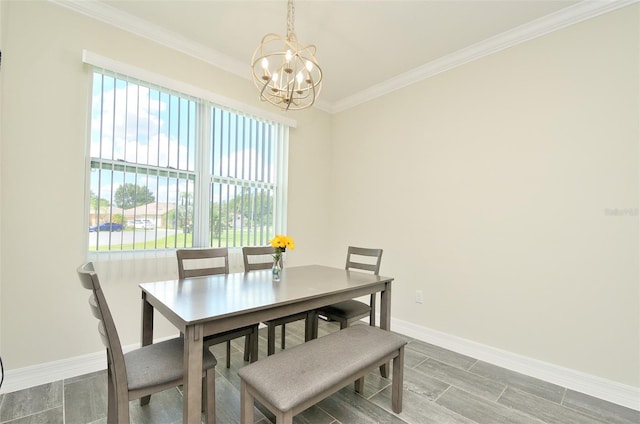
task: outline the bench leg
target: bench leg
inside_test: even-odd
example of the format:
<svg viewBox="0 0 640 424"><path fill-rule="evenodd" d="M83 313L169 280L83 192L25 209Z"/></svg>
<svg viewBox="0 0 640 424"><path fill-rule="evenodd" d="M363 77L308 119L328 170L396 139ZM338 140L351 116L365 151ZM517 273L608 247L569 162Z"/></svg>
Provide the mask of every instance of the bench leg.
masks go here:
<svg viewBox="0 0 640 424"><path fill-rule="evenodd" d="M401 346L399 350L399 355L393 359L392 391L392 410L396 413L401 413L402 409L403 383L404 355L404 346Z"/></svg>
<svg viewBox="0 0 640 424"><path fill-rule="evenodd" d="M354 388L355 392L360 394L363 392L364 386L364 377L361 377L354 382Z"/></svg>
<svg viewBox="0 0 640 424"><path fill-rule="evenodd" d="M293 414L291 410L289 411L283 412L279 411L275 414L276 416L276 424L292 424L293 422Z"/></svg>
<svg viewBox="0 0 640 424"><path fill-rule="evenodd" d="M241 424L254 424L254 398L249 392L245 381L241 379L241 400L240 398L241 406L240 404L241 412Z"/></svg>
<svg viewBox="0 0 640 424"><path fill-rule="evenodd" d="M387 363L380 365L379 369L380 371L381 376L384 378L388 378L389 376L389 364Z"/></svg>

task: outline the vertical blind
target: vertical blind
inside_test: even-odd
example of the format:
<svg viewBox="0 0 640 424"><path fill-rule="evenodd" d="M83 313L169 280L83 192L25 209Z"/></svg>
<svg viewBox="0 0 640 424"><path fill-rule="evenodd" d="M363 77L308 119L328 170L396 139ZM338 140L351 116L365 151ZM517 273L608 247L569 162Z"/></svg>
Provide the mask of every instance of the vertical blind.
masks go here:
<svg viewBox="0 0 640 424"><path fill-rule="evenodd" d="M211 102L95 67L93 77L90 147L89 250L127 250L172 249L184 247L265 245L276 232L284 231L286 194L286 152L288 144L288 130L286 126L220 107Z"/></svg>

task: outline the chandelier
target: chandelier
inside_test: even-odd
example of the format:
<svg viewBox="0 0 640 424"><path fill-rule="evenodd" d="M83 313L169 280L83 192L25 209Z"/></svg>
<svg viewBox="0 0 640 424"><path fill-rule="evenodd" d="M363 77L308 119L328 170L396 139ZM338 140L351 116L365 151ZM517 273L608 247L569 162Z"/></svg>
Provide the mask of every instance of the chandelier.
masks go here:
<svg viewBox="0 0 640 424"><path fill-rule="evenodd" d="M274 34L268 34L264 36L260 44L254 52L251 64L253 81L260 93L260 99L268 102L284 110L297 110L307 108L313 105L321 89L322 71L315 58L316 47L312 45L305 46L298 41L294 32L294 9L293 0L288 0L287 21L287 32L285 37Z"/></svg>

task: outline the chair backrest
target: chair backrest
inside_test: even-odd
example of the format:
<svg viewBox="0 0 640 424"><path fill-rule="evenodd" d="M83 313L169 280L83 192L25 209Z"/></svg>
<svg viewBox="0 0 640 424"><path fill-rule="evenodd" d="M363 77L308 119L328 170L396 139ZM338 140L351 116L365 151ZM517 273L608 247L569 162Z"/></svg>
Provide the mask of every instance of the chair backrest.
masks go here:
<svg viewBox="0 0 640 424"><path fill-rule="evenodd" d="M99 320L98 327L98 332L107 351L107 359L116 394L119 399L128 399L128 385L125 362L121 344L119 338L112 316L109 309L97 275L94 269L92 262L88 262L78 268L77 273L81 283L84 288L92 291L92 293L89 298L89 305L94 316Z"/></svg>
<svg viewBox="0 0 640 424"><path fill-rule="evenodd" d="M245 273L253 270L268 269L272 268L274 260L273 256L275 252L274 248L270 246L266 246L262 247L242 247ZM282 260L281 265L282 267Z"/></svg>
<svg viewBox="0 0 640 424"><path fill-rule="evenodd" d="M357 269L370 271L377 275L379 274L381 260L383 249L364 248L349 246L347 254L345 269L349 270L352 269ZM362 258L357 257L363 257L374 258L366 261Z"/></svg>
<svg viewBox="0 0 640 424"><path fill-rule="evenodd" d="M229 273L228 254L228 248L223 248L187 249L180 249L176 251L178 264L179 279L186 278ZM219 263L213 266L213 262ZM222 259L222 265L219 264ZM201 266L206 263L206 266Z"/></svg>

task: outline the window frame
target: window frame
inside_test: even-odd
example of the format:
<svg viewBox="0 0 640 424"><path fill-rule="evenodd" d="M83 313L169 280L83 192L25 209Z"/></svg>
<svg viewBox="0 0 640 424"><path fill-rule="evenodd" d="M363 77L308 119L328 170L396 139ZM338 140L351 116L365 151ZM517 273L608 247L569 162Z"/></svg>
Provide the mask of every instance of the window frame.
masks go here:
<svg viewBox="0 0 640 424"><path fill-rule="evenodd" d="M289 129L296 126L296 121L291 119L263 111L236 101L230 100L203 89L89 52L83 51L83 62L87 64L89 70L90 86L93 86L93 72L101 72L113 76L136 80L160 90L165 90L199 100L196 122L197 131L195 147L196 173L194 200L199 206L194 209L193 226L197 231L192 232L192 247L206 247L211 244L209 222L209 188L212 181L223 181L225 177L213 175L213 169L209 170L210 150L213 140L208 137L211 125L207 116L215 108L251 119L255 119L274 124L275 136L281 138L275 150L275 189L273 195L274 204L273 211L273 233L286 233L287 211L287 190ZM120 250L88 250L89 255L124 254L163 256L163 252L172 254L179 246L163 248ZM90 173L92 168L91 145L91 125L89 125L87 139L86 167L87 171L85 197L85 230L88 225L89 211L91 207L90 195ZM93 90L89 90L89 96L92 100ZM182 174L183 170L170 170ZM88 109L92 110L91 100ZM241 246L229 246L233 249ZM87 120L91 120L90 112ZM87 241L87 250L90 247Z"/></svg>

